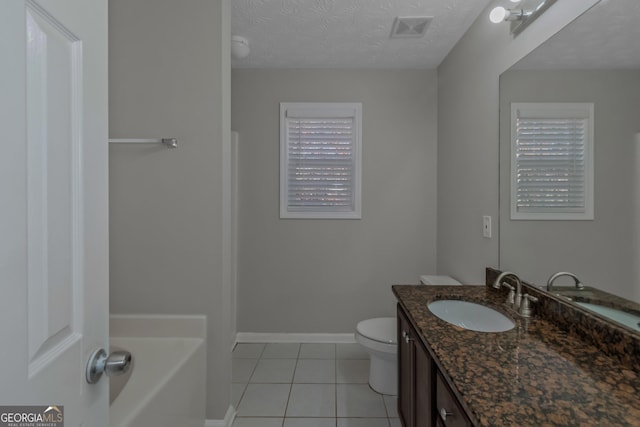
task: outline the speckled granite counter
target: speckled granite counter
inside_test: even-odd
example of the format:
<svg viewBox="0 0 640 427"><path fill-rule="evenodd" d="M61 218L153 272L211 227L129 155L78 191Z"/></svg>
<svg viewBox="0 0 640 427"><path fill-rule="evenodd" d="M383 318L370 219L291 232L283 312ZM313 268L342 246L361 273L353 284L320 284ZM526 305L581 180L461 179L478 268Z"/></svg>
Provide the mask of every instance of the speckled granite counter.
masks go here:
<svg viewBox="0 0 640 427"><path fill-rule="evenodd" d="M431 348L441 369L478 426L640 426L640 374L620 364L618 360L606 355L595 347L564 331L548 321L535 318L525 323L510 315L517 323L517 327L510 331L499 333L484 333L465 330L443 321L433 315L427 307L429 302L439 299L462 299L487 305L507 313L502 307L503 296L483 286L465 286L459 287L395 285L393 291L427 346Z"/></svg>

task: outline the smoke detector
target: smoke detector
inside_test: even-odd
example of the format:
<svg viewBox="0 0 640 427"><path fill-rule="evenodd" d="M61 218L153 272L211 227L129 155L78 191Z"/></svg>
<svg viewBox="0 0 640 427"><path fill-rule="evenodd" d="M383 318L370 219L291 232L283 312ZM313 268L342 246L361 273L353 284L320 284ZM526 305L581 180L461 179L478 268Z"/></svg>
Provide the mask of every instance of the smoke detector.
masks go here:
<svg viewBox="0 0 640 427"><path fill-rule="evenodd" d="M231 54L233 58L238 59L242 59L247 57L250 52L248 40L244 37L233 35L231 38Z"/></svg>
<svg viewBox="0 0 640 427"><path fill-rule="evenodd" d="M396 17L393 26L390 36L392 38L416 38L423 37L429 25L433 18L432 16L412 16L408 17Z"/></svg>

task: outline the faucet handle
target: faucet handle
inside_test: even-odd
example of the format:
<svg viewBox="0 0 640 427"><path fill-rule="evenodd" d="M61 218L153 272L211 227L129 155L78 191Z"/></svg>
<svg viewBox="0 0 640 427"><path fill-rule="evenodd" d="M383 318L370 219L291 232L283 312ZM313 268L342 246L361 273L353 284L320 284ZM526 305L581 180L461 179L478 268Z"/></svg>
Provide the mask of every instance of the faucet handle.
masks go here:
<svg viewBox="0 0 640 427"><path fill-rule="evenodd" d="M530 306L530 302L538 302L538 298L528 294L523 294L520 309L520 313L522 317L527 317L525 318L531 317L532 311Z"/></svg>
<svg viewBox="0 0 640 427"><path fill-rule="evenodd" d="M515 288L511 285L505 282L504 281L501 285L501 286L507 288L509 291L505 303L508 305L513 306L515 303Z"/></svg>

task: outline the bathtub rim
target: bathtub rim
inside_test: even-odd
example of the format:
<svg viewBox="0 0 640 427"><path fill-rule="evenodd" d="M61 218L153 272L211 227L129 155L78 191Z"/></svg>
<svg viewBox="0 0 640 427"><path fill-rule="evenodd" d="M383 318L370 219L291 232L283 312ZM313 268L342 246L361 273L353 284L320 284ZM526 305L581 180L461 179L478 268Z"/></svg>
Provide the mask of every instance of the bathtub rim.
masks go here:
<svg viewBox="0 0 640 427"><path fill-rule="evenodd" d="M203 360L206 360L205 340L197 338L176 338L170 337L166 338L132 337L113 337L115 346L129 349L140 354L140 347L150 343L152 347L172 346L177 343L183 347L184 352L171 364L166 366L161 377L155 376L150 381L147 377L141 380L138 378L146 367L141 367L148 354L141 354L142 360L138 359L138 371L133 371L127 385L134 384L138 381L151 382L151 386L142 393L134 395L136 399L129 399L134 390L125 386L117 398L113 402L109 409L109 427L130 426L132 421L136 419L140 414L166 386L191 361L201 352ZM131 402L137 402L133 406Z"/></svg>
<svg viewBox="0 0 640 427"><path fill-rule="evenodd" d="M110 426L117 425L125 425L133 419L148 405L152 402L154 396L162 391L164 386L194 357L202 357L204 362L202 369L206 370L206 325L207 319L206 315L176 315L154 314L111 314L109 322L110 334L110 340L109 345L115 345L133 353L134 360L136 356L135 342L154 341L158 343L180 340L184 346L190 350L176 359L174 364L167 369L166 374L160 381L154 382L148 393L136 400L137 405L133 406L127 405L123 402L117 403L120 397L127 398L126 385L110 406ZM136 374L136 368L130 373L133 378ZM122 409L121 416L112 416ZM136 377L128 380L135 381Z"/></svg>

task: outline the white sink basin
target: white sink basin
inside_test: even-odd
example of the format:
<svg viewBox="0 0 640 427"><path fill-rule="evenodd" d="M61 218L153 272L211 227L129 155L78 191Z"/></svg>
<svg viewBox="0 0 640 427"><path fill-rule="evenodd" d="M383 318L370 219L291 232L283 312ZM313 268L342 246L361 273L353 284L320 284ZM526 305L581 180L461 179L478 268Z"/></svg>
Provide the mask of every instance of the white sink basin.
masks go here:
<svg viewBox="0 0 640 427"><path fill-rule="evenodd" d="M613 308L591 303L576 301L577 304L587 309L616 321L636 331L640 331L640 317L631 313L627 313L627 312Z"/></svg>
<svg viewBox="0 0 640 427"><path fill-rule="evenodd" d="M511 319L503 314L493 309L483 305L461 300L438 300L428 304L428 308L434 315L447 322L465 329L481 332L502 332L510 330L515 326L515 322Z"/></svg>

